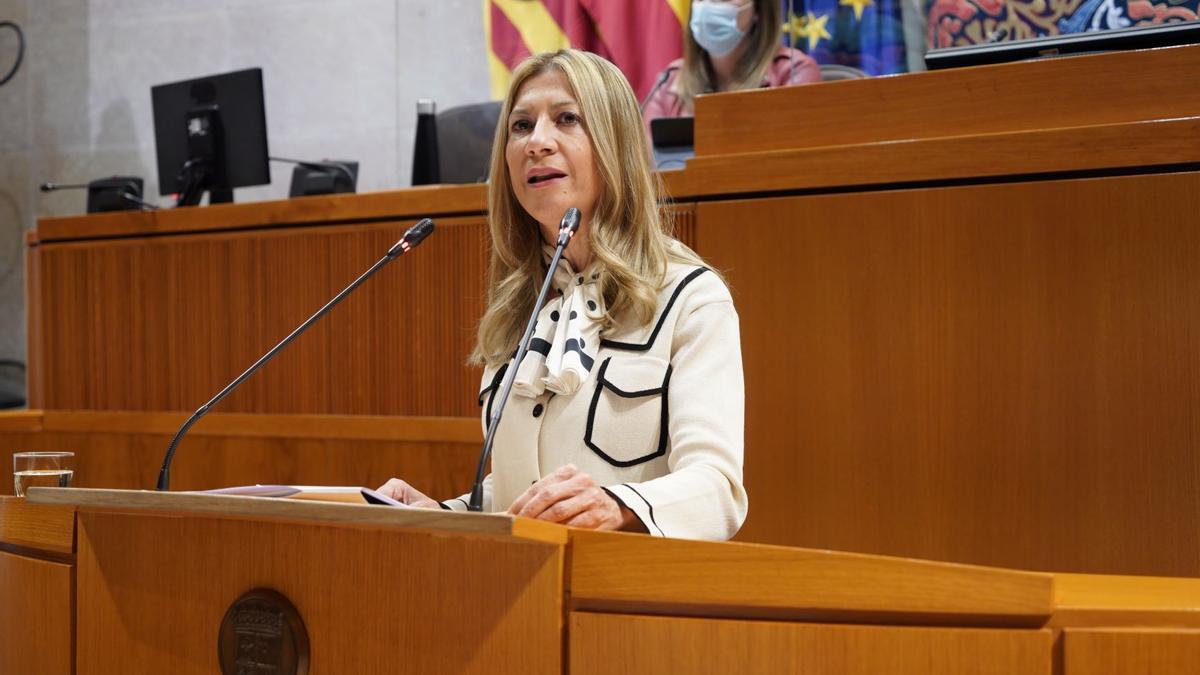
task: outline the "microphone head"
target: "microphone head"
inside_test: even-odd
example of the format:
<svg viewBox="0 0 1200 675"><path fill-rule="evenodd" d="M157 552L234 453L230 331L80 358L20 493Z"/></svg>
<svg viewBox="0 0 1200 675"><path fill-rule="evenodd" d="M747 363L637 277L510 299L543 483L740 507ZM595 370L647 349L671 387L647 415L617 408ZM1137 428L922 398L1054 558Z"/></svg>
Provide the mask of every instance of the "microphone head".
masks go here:
<svg viewBox="0 0 1200 675"><path fill-rule="evenodd" d="M414 247L420 244L436 228L433 219L425 218L415 224L407 230L403 238L407 241L410 247Z"/></svg>
<svg viewBox="0 0 1200 675"><path fill-rule="evenodd" d="M51 182L45 182L40 185L40 192L49 192L53 191L57 189L57 185Z"/></svg>
<svg viewBox="0 0 1200 675"><path fill-rule="evenodd" d="M572 236L577 230L580 224L581 215L579 209L575 207L569 207L565 213L560 223L560 232L567 229Z"/></svg>
<svg viewBox="0 0 1200 675"><path fill-rule="evenodd" d="M393 258L410 250L422 242L428 235L432 233L435 227L433 220L426 217L408 229L399 241L390 248L387 254L388 258Z"/></svg>

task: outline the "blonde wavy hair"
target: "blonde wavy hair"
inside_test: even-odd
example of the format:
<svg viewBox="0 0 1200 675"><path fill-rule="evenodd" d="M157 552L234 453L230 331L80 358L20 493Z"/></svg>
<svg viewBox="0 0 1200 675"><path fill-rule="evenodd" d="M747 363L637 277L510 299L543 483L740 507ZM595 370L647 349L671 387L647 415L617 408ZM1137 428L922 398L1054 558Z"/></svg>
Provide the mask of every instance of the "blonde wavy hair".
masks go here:
<svg viewBox="0 0 1200 675"><path fill-rule="evenodd" d="M669 260L704 265L696 254L673 238L669 212L660 207L661 182L650 166L650 152L637 99L623 74L613 64L591 53L569 49L532 56L517 67L502 107L493 143L488 187L489 227L492 243L485 311L479 323L477 343L470 360L477 364L496 364L507 360L518 343L547 270L542 251L543 240L538 223L521 207L513 191L505 153L510 134L508 119L522 85L533 77L557 70L564 75L578 105L603 187L588 224L592 259L597 262L607 313L601 325L602 333L612 328L616 317L631 317L644 326L656 316L657 292L664 278Z"/></svg>
<svg viewBox="0 0 1200 675"><path fill-rule="evenodd" d="M753 0L752 4L757 17L755 23L742 39L748 42L748 47L737 61L733 72L734 82L731 90L754 89L760 86L781 44L783 27L779 0ZM689 27L684 28L684 59L678 82L679 97L686 110L692 110L695 97L701 94L717 91L716 76L709 55L696 41Z"/></svg>

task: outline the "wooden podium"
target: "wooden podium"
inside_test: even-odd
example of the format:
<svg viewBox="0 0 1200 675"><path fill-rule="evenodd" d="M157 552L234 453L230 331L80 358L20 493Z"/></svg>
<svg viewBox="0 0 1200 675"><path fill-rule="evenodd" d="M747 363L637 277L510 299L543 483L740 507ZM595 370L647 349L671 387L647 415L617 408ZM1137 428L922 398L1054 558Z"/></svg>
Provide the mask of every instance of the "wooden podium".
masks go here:
<svg viewBox="0 0 1200 675"><path fill-rule="evenodd" d="M1153 662L1157 673L1184 673L1200 652L1200 581L1155 579L1160 596L1145 603L1145 580L1073 576L1063 585L1053 575L888 557L748 544L655 539L641 535L582 531L501 515L456 513L199 494L77 489L34 489L29 501L0 497L0 673L219 673L218 647L223 618L238 598L254 588L274 589L293 604L308 634L309 672L532 673L728 673L1099 674L1112 655L1123 655L1132 669ZM1122 635L1130 624L1155 627ZM1145 649L1147 638L1165 648Z"/></svg>

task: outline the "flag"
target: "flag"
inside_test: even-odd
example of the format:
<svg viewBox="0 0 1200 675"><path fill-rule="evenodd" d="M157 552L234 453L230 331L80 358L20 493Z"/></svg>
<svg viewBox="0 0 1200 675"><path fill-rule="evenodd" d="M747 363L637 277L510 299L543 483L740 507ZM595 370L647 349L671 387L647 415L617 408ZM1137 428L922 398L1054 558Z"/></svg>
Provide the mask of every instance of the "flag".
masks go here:
<svg viewBox="0 0 1200 675"><path fill-rule="evenodd" d="M616 64L626 76L639 100L648 94L658 74L671 62L682 55L682 34L691 0L484 0L484 13L492 93L494 98L504 98L514 67L532 54L570 47L594 52Z"/></svg>
<svg viewBox="0 0 1200 675"><path fill-rule="evenodd" d="M908 71L901 0L783 0L784 43L805 52L820 64L839 64L858 68L872 75L884 75Z"/></svg>

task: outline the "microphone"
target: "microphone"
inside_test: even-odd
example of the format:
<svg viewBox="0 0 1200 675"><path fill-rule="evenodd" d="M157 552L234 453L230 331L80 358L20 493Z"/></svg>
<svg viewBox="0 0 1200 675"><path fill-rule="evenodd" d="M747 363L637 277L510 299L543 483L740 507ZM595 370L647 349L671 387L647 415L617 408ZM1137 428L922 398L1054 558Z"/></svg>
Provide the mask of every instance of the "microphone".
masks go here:
<svg viewBox="0 0 1200 675"><path fill-rule="evenodd" d="M135 177L112 176L114 177L94 180L86 184L60 184L52 182L44 182L39 186L40 192L47 193L64 190L86 189L88 193L87 208L88 213L129 210L127 203L144 210L157 210L159 206L144 201L141 197L143 179Z"/></svg>
<svg viewBox="0 0 1200 675"><path fill-rule="evenodd" d="M293 340L385 265L401 255L410 251L422 242L435 228L434 222L426 217L408 229L400 240L390 248L382 258L337 295L223 389L208 402L195 411L185 422L171 441L164 457L156 488L159 492L169 490L170 465L177 447L182 438L195 423L214 406L226 397Z"/></svg>
<svg viewBox="0 0 1200 675"><path fill-rule="evenodd" d="M666 83L670 76L677 69L669 68L663 71L660 75L650 91L639 106L640 111L644 113L646 108L662 86Z"/></svg>
<svg viewBox="0 0 1200 675"><path fill-rule="evenodd" d="M90 185L84 184L59 184L51 182L44 182L39 186L40 192L51 192L66 189L88 189Z"/></svg>
<svg viewBox="0 0 1200 675"><path fill-rule="evenodd" d="M507 372L503 381L498 404L494 406L494 412L487 428L474 482L468 504L468 510L478 512L482 510L484 472L490 455L501 416L515 379L518 368L528 350L538 315L544 303L553 279L553 274L566 246L580 226L580 210L571 206L562 217L555 251L551 260L541 289L514 358L513 365Z"/></svg>

